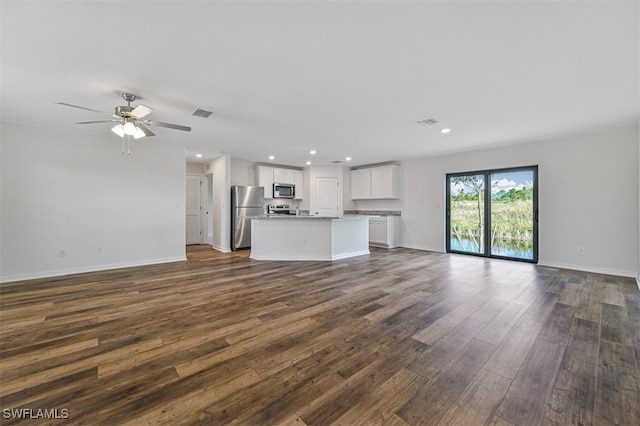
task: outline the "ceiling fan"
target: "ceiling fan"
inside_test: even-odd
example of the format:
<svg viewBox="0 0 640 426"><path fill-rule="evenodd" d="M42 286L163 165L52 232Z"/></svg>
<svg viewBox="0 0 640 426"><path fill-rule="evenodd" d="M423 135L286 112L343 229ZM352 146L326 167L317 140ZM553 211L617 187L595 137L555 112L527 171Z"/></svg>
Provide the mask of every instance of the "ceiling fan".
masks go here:
<svg viewBox="0 0 640 426"><path fill-rule="evenodd" d="M156 135L145 126L156 126L185 131L191 131L191 127L146 119L142 119L154 111L152 108L144 105L139 105L134 108L130 104L137 99L135 95L128 93L122 93L123 99L127 102L127 106L116 106L113 114L106 112L58 101L53 103L65 106L86 110L103 114L110 116L111 118L107 120L102 120L78 122L74 124L90 124L110 122L117 122L118 124L111 129L115 133L122 138L122 152L124 155L125 136L128 142L128 155L131 151L131 137L138 139L146 136L148 137Z"/></svg>

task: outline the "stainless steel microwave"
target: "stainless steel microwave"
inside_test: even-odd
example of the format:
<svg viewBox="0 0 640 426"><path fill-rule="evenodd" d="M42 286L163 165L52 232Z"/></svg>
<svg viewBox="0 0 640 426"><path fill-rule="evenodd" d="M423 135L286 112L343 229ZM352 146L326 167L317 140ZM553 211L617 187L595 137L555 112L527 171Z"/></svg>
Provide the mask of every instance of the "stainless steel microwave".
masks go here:
<svg viewBox="0 0 640 426"><path fill-rule="evenodd" d="M295 185L289 184L273 183L273 198L280 198L295 199Z"/></svg>

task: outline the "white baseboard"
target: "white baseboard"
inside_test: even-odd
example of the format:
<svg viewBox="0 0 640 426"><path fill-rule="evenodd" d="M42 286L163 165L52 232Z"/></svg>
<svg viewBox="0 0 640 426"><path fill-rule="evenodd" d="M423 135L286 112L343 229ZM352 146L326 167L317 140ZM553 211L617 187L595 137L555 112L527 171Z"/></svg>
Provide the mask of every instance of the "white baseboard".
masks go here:
<svg viewBox="0 0 640 426"><path fill-rule="evenodd" d="M253 252L250 256L251 259L262 261L331 261L343 259L370 254L369 250L346 253L337 255L330 255L324 256L316 254L308 255L307 256L303 255L279 256L257 255Z"/></svg>
<svg viewBox="0 0 640 426"><path fill-rule="evenodd" d="M548 267L573 270L587 272L597 273L601 274L617 276L635 278L637 279L637 273L634 271L629 271L613 269L593 267L571 264L567 264L555 262L543 261L539 261L537 265Z"/></svg>
<svg viewBox="0 0 640 426"><path fill-rule="evenodd" d="M212 245L212 247L213 249L223 253L229 253L231 252L230 248L221 247L216 245Z"/></svg>
<svg viewBox="0 0 640 426"><path fill-rule="evenodd" d="M445 253L446 251L441 248L432 247L416 245L407 244L403 244L399 247L405 248L418 250L435 252L440 253Z"/></svg>
<svg viewBox="0 0 640 426"><path fill-rule="evenodd" d="M354 257L366 255L370 255L370 251L368 250L369 249L360 251L341 254L332 256L331 260L337 260Z"/></svg>
<svg viewBox="0 0 640 426"><path fill-rule="evenodd" d="M141 260L143 261L125 262L102 265L64 269L58 270L42 271L34 273L10 275L6 276L0 276L0 283L6 283L19 281L55 277L67 275L71 275L83 273L109 270L132 267L183 261L187 261L186 257L181 256L179 257L173 257L157 259Z"/></svg>
<svg viewBox="0 0 640 426"><path fill-rule="evenodd" d="M333 260L329 257L325 257L321 258L317 256L274 256L256 255L252 253L249 257L254 260L261 261L329 261Z"/></svg>

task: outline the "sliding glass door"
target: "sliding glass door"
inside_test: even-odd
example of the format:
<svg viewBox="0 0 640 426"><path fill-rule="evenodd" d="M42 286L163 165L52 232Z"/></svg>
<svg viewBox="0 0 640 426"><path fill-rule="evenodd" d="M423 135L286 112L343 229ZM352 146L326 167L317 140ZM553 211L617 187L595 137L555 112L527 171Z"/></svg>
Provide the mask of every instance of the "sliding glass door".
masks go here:
<svg viewBox="0 0 640 426"><path fill-rule="evenodd" d="M537 262L537 166L509 169L489 170L465 173L447 174L447 251L533 262Z"/></svg>
<svg viewBox="0 0 640 426"><path fill-rule="evenodd" d="M485 176L480 174L470 174L466 175L457 175L449 177L449 187L450 191L448 208L450 220L449 233L450 250L455 251L479 254L486 254L486 246L484 237L486 210L485 199Z"/></svg>

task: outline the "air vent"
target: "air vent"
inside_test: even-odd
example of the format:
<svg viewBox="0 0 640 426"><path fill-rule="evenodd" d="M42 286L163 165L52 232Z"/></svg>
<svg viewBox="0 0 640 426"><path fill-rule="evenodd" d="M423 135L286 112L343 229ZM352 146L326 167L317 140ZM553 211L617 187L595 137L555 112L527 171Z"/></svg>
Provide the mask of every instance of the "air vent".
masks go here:
<svg viewBox="0 0 640 426"><path fill-rule="evenodd" d="M439 122L439 121L433 118L429 118L416 122L424 126L428 126L433 125Z"/></svg>
<svg viewBox="0 0 640 426"><path fill-rule="evenodd" d="M337 164L339 164L343 162L340 160L335 160L333 161L332 162L332 163Z"/></svg>
<svg viewBox="0 0 640 426"><path fill-rule="evenodd" d="M205 110L198 108L191 114L194 116L205 118L207 118L213 114L213 112Z"/></svg>

